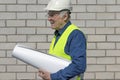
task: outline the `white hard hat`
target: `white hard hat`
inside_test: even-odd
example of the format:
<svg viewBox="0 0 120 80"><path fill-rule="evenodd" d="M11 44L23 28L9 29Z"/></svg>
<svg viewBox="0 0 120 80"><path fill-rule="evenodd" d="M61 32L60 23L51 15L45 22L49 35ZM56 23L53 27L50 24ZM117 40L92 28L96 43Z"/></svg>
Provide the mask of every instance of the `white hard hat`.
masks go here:
<svg viewBox="0 0 120 80"><path fill-rule="evenodd" d="M71 4L71 0L51 0L48 4L46 8L45 9L45 10L50 11L50 10L57 11L66 10L70 10L71 12L72 9Z"/></svg>

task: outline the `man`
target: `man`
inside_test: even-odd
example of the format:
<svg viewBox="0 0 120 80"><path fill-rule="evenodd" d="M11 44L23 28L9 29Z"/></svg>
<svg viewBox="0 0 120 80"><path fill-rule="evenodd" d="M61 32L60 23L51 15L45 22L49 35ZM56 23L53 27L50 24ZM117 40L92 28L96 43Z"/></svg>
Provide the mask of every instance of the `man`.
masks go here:
<svg viewBox="0 0 120 80"><path fill-rule="evenodd" d="M44 79L42 80L70 80L70 79L75 77L75 79L73 80L82 80L81 76L80 75L84 73L86 68L86 40L84 35L75 25L70 22L71 7L71 3L70 0L51 0L47 6L46 9L48 13L48 21L50 22L52 30L53 29L55 29L55 35L50 46L49 53L53 55L67 59L72 61L72 63L65 68L58 71L59 72L53 73L49 73L48 71L40 69L38 75ZM49 65L48 66L49 68Z"/></svg>

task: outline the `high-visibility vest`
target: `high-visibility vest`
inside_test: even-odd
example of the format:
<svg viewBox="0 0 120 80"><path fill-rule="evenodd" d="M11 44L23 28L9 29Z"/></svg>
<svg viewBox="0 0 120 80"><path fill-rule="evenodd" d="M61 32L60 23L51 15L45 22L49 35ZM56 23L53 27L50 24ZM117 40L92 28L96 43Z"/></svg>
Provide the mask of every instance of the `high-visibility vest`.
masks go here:
<svg viewBox="0 0 120 80"><path fill-rule="evenodd" d="M63 33L59 39L56 44L55 44L56 36L54 36L54 38L53 38L50 46L50 49L49 49L49 54L53 55L58 57L61 57L66 59L71 60L71 57L67 53L66 54L64 50L65 49L65 45L66 45L68 38L73 29L72 31L77 29L79 30L79 28L72 24L70 26L68 26L68 28ZM76 80L80 80L80 77L77 77ZM55 44L55 45L54 44Z"/></svg>

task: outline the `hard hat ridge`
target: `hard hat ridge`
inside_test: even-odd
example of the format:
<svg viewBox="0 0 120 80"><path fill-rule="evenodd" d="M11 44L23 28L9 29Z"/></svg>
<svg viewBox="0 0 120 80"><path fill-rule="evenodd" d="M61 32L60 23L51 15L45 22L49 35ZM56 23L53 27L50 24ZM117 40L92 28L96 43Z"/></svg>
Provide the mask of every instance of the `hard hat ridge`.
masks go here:
<svg viewBox="0 0 120 80"><path fill-rule="evenodd" d="M71 12L72 9L71 4L71 0L51 0L48 4L46 8L44 9L48 11L50 10L57 11L66 10L70 10Z"/></svg>

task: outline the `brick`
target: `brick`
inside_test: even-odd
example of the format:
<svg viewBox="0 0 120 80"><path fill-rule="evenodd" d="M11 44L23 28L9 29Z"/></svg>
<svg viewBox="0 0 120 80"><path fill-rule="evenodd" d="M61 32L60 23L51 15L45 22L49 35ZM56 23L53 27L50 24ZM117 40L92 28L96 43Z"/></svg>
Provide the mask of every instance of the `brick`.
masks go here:
<svg viewBox="0 0 120 80"><path fill-rule="evenodd" d="M4 20L0 20L0 27L5 27L5 21Z"/></svg>
<svg viewBox="0 0 120 80"><path fill-rule="evenodd" d="M115 42L119 42L120 40L120 35L108 35L107 37L107 41Z"/></svg>
<svg viewBox="0 0 120 80"><path fill-rule="evenodd" d="M90 34L95 34L95 28L81 28L80 26L80 30L83 31L83 32L85 35Z"/></svg>
<svg viewBox="0 0 120 80"><path fill-rule="evenodd" d="M120 4L120 0L117 0L117 4Z"/></svg>
<svg viewBox="0 0 120 80"><path fill-rule="evenodd" d="M21 11L26 11L26 6L24 5L7 5L7 11L18 11L16 12Z"/></svg>
<svg viewBox="0 0 120 80"><path fill-rule="evenodd" d="M78 0L78 4L96 4L96 0Z"/></svg>
<svg viewBox="0 0 120 80"><path fill-rule="evenodd" d="M17 27L21 26L19 27L24 26L25 26L25 20L7 20L7 26Z"/></svg>
<svg viewBox="0 0 120 80"><path fill-rule="evenodd" d="M6 52L4 51L0 51L0 58L3 57L7 56L6 55Z"/></svg>
<svg viewBox="0 0 120 80"><path fill-rule="evenodd" d="M26 39L26 35L11 35L7 37L8 42L24 42L28 39Z"/></svg>
<svg viewBox="0 0 120 80"><path fill-rule="evenodd" d="M17 28L17 34L25 34L23 35L28 34L35 34L35 28Z"/></svg>
<svg viewBox="0 0 120 80"><path fill-rule="evenodd" d="M90 20L86 21L86 27L104 27L105 26L105 22L104 21L96 20Z"/></svg>
<svg viewBox="0 0 120 80"><path fill-rule="evenodd" d="M116 71L114 72L119 71L120 71L120 65L107 65L106 68L107 71Z"/></svg>
<svg viewBox="0 0 120 80"><path fill-rule="evenodd" d="M6 36L0 36L0 42L6 42L7 38L6 40Z"/></svg>
<svg viewBox="0 0 120 80"><path fill-rule="evenodd" d="M37 13L37 19L47 19L48 17L47 18L47 13Z"/></svg>
<svg viewBox="0 0 120 80"><path fill-rule="evenodd" d="M8 55L6 55L8 59L9 58L14 57L12 55L12 51L10 50L9 52L8 50L6 54Z"/></svg>
<svg viewBox="0 0 120 80"><path fill-rule="evenodd" d="M14 73L0 73L0 79L3 80L16 80L16 74Z"/></svg>
<svg viewBox="0 0 120 80"><path fill-rule="evenodd" d="M12 58L0 58L0 64L3 64L1 65L6 64L8 65L9 64L16 64L16 59Z"/></svg>
<svg viewBox="0 0 120 80"><path fill-rule="evenodd" d="M116 34L120 34L120 28L116 28L115 30Z"/></svg>
<svg viewBox="0 0 120 80"><path fill-rule="evenodd" d="M7 58L13 58L12 54L13 50L7 50L5 53Z"/></svg>
<svg viewBox="0 0 120 80"><path fill-rule="evenodd" d="M38 28L37 30L37 34L53 34L55 32L50 28Z"/></svg>
<svg viewBox="0 0 120 80"><path fill-rule="evenodd" d="M72 23L79 27L85 27L85 21L83 20L71 20Z"/></svg>
<svg viewBox="0 0 120 80"><path fill-rule="evenodd" d="M88 65L87 70L87 72L92 72L90 71L94 72L101 71L105 71L105 65Z"/></svg>
<svg viewBox="0 0 120 80"><path fill-rule="evenodd" d="M0 34L15 34L16 31L15 28L1 28L0 30Z"/></svg>
<svg viewBox="0 0 120 80"><path fill-rule="evenodd" d="M36 13L17 13L17 19L36 19Z"/></svg>
<svg viewBox="0 0 120 80"><path fill-rule="evenodd" d="M14 13L8 13L10 12L6 13L2 12L4 13L0 13L0 19L3 19L1 20L6 19L16 19L16 14Z"/></svg>
<svg viewBox="0 0 120 80"><path fill-rule="evenodd" d="M0 4L16 4L16 0L0 0Z"/></svg>
<svg viewBox="0 0 120 80"><path fill-rule="evenodd" d="M98 56L101 57L99 56L104 57L105 55L105 50L87 50L87 56L90 57L96 57Z"/></svg>
<svg viewBox="0 0 120 80"><path fill-rule="evenodd" d="M115 43L109 43L105 42L107 43L97 43L97 49L115 49Z"/></svg>
<svg viewBox="0 0 120 80"><path fill-rule="evenodd" d="M102 42L106 41L106 36L104 35L89 35L87 39L88 42Z"/></svg>
<svg viewBox="0 0 120 80"><path fill-rule="evenodd" d="M107 50L106 52L106 56L111 56L116 57L114 56L119 57L120 56L119 52L120 54L120 50Z"/></svg>
<svg viewBox="0 0 120 80"><path fill-rule="evenodd" d="M107 12L120 12L120 6L118 5L113 5L111 6L107 6L106 8Z"/></svg>
<svg viewBox="0 0 120 80"><path fill-rule="evenodd" d="M13 49L16 44L14 43L0 43L0 49L5 49L5 50L9 49Z"/></svg>
<svg viewBox="0 0 120 80"><path fill-rule="evenodd" d="M51 25L49 21L47 19L47 27L51 27Z"/></svg>
<svg viewBox="0 0 120 80"><path fill-rule="evenodd" d="M35 79L35 73L17 73L17 79Z"/></svg>
<svg viewBox="0 0 120 80"><path fill-rule="evenodd" d="M72 13L70 16L71 16L71 20L76 19L76 13Z"/></svg>
<svg viewBox="0 0 120 80"><path fill-rule="evenodd" d="M90 72L86 73L88 72L84 73L84 79L87 80L91 80L89 79L94 80L95 78L95 74L91 72L90 74Z"/></svg>
<svg viewBox="0 0 120 80"><path fill-rule="evenodd" d="M44 11L45 6L43 5L28 5L27 7L27 11L37 12L42 11Z"/></svg>
<svg viewBox="0 0 120 80"><path fill-rule="evenodd" d="M38 4L48 4L49 0L43 0L45 1L41 0L38 0Z"/></svg>
<svg viewBox="0 0 120 80"><path fill-rule="evenodd" d="M115 19L115 13L97 13L97 19L105 20L110 19L108 20L112 19Z"/></svg>
<svg viewBox="0 0 120 80"><path fill-rule="evenodd" d="M7 72L25 72L26 70L26 66L18 65L20 66L7 66Z"/></svg>
<svg viewBox="0 0 120 80"><path fill-rule="evenodd" d="M115 64L115 58L113 57L103 57L101 58L97 58L97 64L107 64L105 65L110 64Z"/></svg>
<svg viewBox="0 0 120 80"><path fill-rule="evenodd" d="M37 49L49 49L50 43L37 43Z"/></svg>
<svg viewBox="0 0 120 80"><path fill-rule="evenodd" d="M82 5L73 5L73 9L72 12L86 12L86 6Z"/></svg>
<svg viewBox="0 0 120 80"><path fill-rule="evenodd" d="M6 70L6 66L0 66L0 72L5 72Z"/></svg>
<svg viewBox="0 0 120 80"><path fill-rule="evenodd" d="M120 19L120 13L116 13L116 19Z"/></svg>
<svg viewBox="0 0 120 80"><path fill-rule="evenodd" d="M38 26L36 27L40 26L38 27L42 26L41 27L45 26L45 20L27 20L27 26Z"/></svg>
<svg viewBox="0 0 120 80"><path fill-rule="evenodd" d="M89 6L89 4L87 7L87 11L90 12L105 12L105 6L104 5L100 6L102 5L91 5Z"/></svg>
<svg viewBox="0 0 120 80"><path fill-rule="evenodd" d="M36 4L36 0L17 0L17 3L20 4Z"/></svg>
<svg viewBox="0 0 120 80"><path fill-rule="evenodd" d="M44 35L31 35L29 36L28 37L28 42L46 42L47 41L47 37Z"/></svg>
<svg viewBox="0 0 120 80"><path fill-rule="evenodd" d="M114 28L96 28L96 34L114 34L115 33Z"/></svg>
<svg viewBox="0 0 120 80"><path fill-rule="evenodd" d="M119 72L115 72L115 79L120 79L120 73Z"/></svg>
<svg viewBox="0 0 120 80"><path fill-rule="evenodd" d="M96 14L94 13L78 13L77 15L77 19L95 19L96 18Z"/></svg>
<svg viewBox="0 0 120 80"><path fill-rule="evenodd" d="M0 11L6 11L6 9L5 5L0 5Z"/></svg>
<svg viewBox="0 0 120 80"><path fill-rule="evenodd" d="M119 49L120 49L120 43L116 43L116 48Z"/></svg>
<svg viewBox="0 0 120 80"><path fill-rule="evenodd" d="M12 50L8 50L6 53L7 58L12 58L13 57L12 54L13 51Z"/></svg>
<svg viewBox="0 0 120 80"><path fill-rule="evenodd" d="M28 65L22 61L18 60L17 59L17 64L18 64L22 65L20 64L24 65Z"/></svg>
<svg viewBox="0 0 120 80"><path fill-rule="evenodd" d="M38 72L38 69L35 68L31 66L27 66L27 72Z"/></svg>
<svg viewBox="0 0 120 80"><path fill-rule="evenodd" d="M106 26L109 27L120 27L120 23L119 20L107 20L106 22Z"/></svg>
<svg viewBox="0 0 120 80"><path fill-rule="evenodd" d="M97 0L97 4L115 4L116 2L116 0Z"/></svg>
<svg viewBox="0 0 120 80"><path fill-rule="evenodd" d="M91 64L89 65L93 64L96 64L96 58L87 58L87 65Z"/></svg>
<svg viewBox="0 0 120 80"><path fill-rule="evenodd" d="M48 42L51 42L54 36L55 35L48 35Z"/></svg>
<svg viewBox="0 0 120 80"><path fill-rule="evenodd" d="M36 49L36 43L28 43L24 42L26 43L21 42L23 43L18 43L18 45L22 45L29 48Z"/></svg>
<svg viewBox="0 0 120 80"><path fill-rule="evenodd" d="M106 79L104 80L109 79L113 79L114 80L114 73L112 72L97 72L96 75L96 79Z"/></svg>
<svg viewBox="0 0 120 80"><path fill-rule="evenodd" d="M87 43L87 49L97 49L96 44L97 43Z"/></svg>
<svg viewBox="0 0 120 80"><path fill-rule="evenodd" d="M71 0L71 4L77 4L77 0Z"/></svg>

